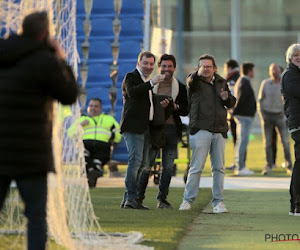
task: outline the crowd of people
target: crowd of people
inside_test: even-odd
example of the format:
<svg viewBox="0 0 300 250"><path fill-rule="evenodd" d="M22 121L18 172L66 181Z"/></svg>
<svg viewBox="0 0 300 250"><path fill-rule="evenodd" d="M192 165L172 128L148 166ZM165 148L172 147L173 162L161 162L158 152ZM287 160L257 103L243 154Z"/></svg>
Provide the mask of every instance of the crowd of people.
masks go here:
<svg viewBox="0 0 300 250"><path fill-rule="evenodd" d="M151 169L159 150L162 149L162 170L160 178L157 199L157 209L173 209L171 203L167 200L174 162L177 155L177 145L182 135L183 126L180 117L189 115L189 142L192 152L190 165L182 203L179 210L187 210L191 209L199 190L199 183L206 159L210 153L213 181L212 192L213 196L212 201L213 213L224 213L228 212L223 202L224 198L223 192L225 171L225 146L229 126L233 137L235 150L234 165L227 168L234 170L234 175L252 175L253 171L246 167L246 154L252 123L258 106L265 148L266 162L262 175L270 174L274 165L274 130L280 135L284 150L285 166L288 173L292 174L290 189L290 215L300 216L300 61L300 44L292 44L286 52L287 68L283 71L277 63L271 63L269 70L270 77L261 83L257 102L251 82L255 74L255 64L247 62L240 65L233 59L227 60L224 66L226 77L221 77L217 72L218 68L214 56L206 54L200 56L196 71L188 75L186 85L175 78L176 60L173 55L163 54L158 61L158 74L152 77L156 59L155 55L148 51L141 52L138 57L136 69L125 76L122 85L122 92L124 103L120 126L113 117L102 113L101 100L93 97L88 104L88 115L84 115L67 133L71 136L77 128L78 122L82 126L88 182L90 187L94 187L98 177L103 175L103 166L109 161L112 143L120 141L123 135L128 151L128 166L126 171L124 196L120 208L149 210L147 206L143 205ZM54 170L51 144L52 128L52 103L54 99L64 104L73 104L78 96L78 86L71 69L65 62L65 54L60 44L49 36L49 20L46 12L36 12L25 17L22 25L23 33L0 40L1 117L0 138L2 143L0 149L0 210L2 207L11 182L15 180L25 205L25 214L28 219L28 249L44 249L47 238L46 213L47 187L47 173ZM295 143L295 162L293 168L291 159L288 129Z"/></svg>

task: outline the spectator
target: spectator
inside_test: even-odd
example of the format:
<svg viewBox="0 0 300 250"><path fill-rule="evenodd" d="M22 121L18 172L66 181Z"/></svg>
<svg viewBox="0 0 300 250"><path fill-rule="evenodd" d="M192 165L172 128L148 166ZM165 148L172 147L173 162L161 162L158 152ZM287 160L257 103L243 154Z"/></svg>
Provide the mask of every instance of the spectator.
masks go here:
<svg viewBox="0 0 300 250"><path fill-rule="evenodd" d="M267 163L262 172L263 175L271 174L274 158L272 147L273 132L276 127L281 137L281 141L283 146L285 159L287 168L286 169L289 174L291 174L292 165L290 151L289 137L286 122L286 118L284 114L283 105L281 96L280 87L281 72L280 68L277 63L272 63L269 68L269 72L270 78L263 80L260 86L257 105L258 105L258 110L261 120L261 126L262 126L265 149L266 159Z"/></svg>
<svg viewBox="0 0 300 250"><path fill-rule="evenodd" d="M78 93L78 87L71 68L65 63L65 53L57 41L49 37L49 20L46 12L42 11L27 15L22 22L22 35L11 35L7 40L0 39L0 79L1 83L0 90L0 97L1 101L0 110L1 115L0 122L0 138L1 142L0 151L0 211L3 206L11 181L15 180L21 197L25 205L25 215L28 219L27 226L27 249L32 250L38 249L42 250L46 248L47 236L46 208L47 198L47 172L55 172L52 148L52 135L53 103L56 99L63 104L70 105L76 101Z"/></svg>
<svg viewBox="0 0 300 250"><path fill-rule="evenodd" d="M240 76L240 74L239 65L237 61L233 59L227 59L224 64L224 72L226 76L226 80L227 82L232 95L234 95L234 87L236 82ZM236 144L236 124L234 120L233 111L233 109L228 109L228 111L227 118L229 123L229 127L233 140L234 148ZM228 170L234 170L235 168L235 163L230 166L225 168Z"/></svg>
<svg viewBox="0 0 300 250"><path fill-rule="evenodd" d="M281 83L281 88L283 96L284 104L284 111L288 121L288 126L291 133L292 138L295 142L294 146L295 156L295 161L291 180L290 189L290 210L289 215L300 216L300 84L299 86L300 78L300 44L293 44L286 50L286 61L288 65L284 72L282 76Z"/></svg>
<svg viewBox="0 0 300 250"><path fill-rule="evenodd" d="M189 106L190 124L190 146L192 150L192 156L186 185L184 193L184 198L179 210L190 210L198 192L201 174L205 164L208 153L210 154L211 163L212 167L213 183L212 191L213 195L212 203L213 207L213 213L221 213L228 212L223 202L224 197L223 194L225 170L224 166L225 160L225 147L228 129L227 118L227 111L225 107L232 108L235 104L235 97L232 96L227 84L226 80L221 77L216 73L217 67L214 56L205 54L200 57L198 63L198 70L188 76L187 81Z"/></svg>
<svg viewBox="0 0 300 250"><path fill-rule="evenodd" d="M142 205L137 199L137 184L141 171L146 167L149 148L149 123L153 118L154 112L152 98L152 88L158 83L163 81L166 75L158 75L151 79L150 76L154 68L155 61L155 57L150 51L144 51L139 54L138 58L137 67L134 71L127 74L124 79L122 85L122 91L124 103L121 120L121 128L128 151L128 165L125 180L125 191L123 199L120 206L121 208L136 209L141 209L148 210L148 208Z"/></svg>
<svg viewBox="0 0 300 250"><path fill-rule="evenodd" d="M84 153L86 164L86 169L89 187L95 187L97 182L98 177L103 176L104 170L104 165L110 160L111 154L111 149L114 143L119 143L121 140L121 135L119 129L119 125L113 117L109 115L102 113L102 101L98 98L93 98L89 100L88 110L87 108L88 115L82 115L79 122L83 129L83 141L85 149ZM68 132L70 137L77 129L77 122L71 126Z"/></svg>
<svg viewBox="0 0 300 250"><path fill-rule="evenodd" d="M167 201L167 197L173 171L174 160L177 155L177 145L182 135L182 125L180 116L186 116L188 113L188 108L186 87L173 76L176 69L176 60L173 55L163 54L158 62L158 67L160 75L165 75L164 81L155 85L153 89L153 92L159 95L166 95L173 98L174 109L173 113L166 122L165 135L164 134L165 142L163 147L162 145L162 169L159 181L159 191L157 197L158 203L156 208L164 208L169 209L173 206ZM160 148L151 146L149 153L149 160L150 164L145 168L143 169L138 186L138 199L142 201L145 197L145 193L152 166L155 164L155 160Z"/></svg>
<svg viewBox="0 0 300 250"><path fill-rule="evenodd" d="M235 150L235 164L236 168L234 172L235 175L252 175L255 173L250 170L245 166L247 145L248 146L252 123L256 112L256 101L253 88L252 88L250 80L254 77L254 63L243 63L241 69L241 75L237 82L235 86L234 91L236 98L236 104L233 111L235 121L237 125L237 138Z"/></svg>

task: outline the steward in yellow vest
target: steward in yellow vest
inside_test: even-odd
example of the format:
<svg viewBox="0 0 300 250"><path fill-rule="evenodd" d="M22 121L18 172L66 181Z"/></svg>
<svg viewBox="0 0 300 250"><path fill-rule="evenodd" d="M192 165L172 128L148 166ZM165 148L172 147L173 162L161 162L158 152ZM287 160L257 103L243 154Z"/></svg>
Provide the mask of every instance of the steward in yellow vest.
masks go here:
<svg viewBox="0 0 300 250"><path fill-rule="evenodd" d="M80 123L83 129L83 141L85 149L84 153L85 157L87 175L90 188L96 186L97 178L103 176L103 168L106 163L110 160L111 154L111 148L113 143L119 143L121 140L120 127L117 121L112 116L102 113L102 101L98 98L92 98L89 103L87 111L89 115L83 115L80 119ZM72 136L73 130L77 128L77 123L70 127L67 135Z"/></svg>

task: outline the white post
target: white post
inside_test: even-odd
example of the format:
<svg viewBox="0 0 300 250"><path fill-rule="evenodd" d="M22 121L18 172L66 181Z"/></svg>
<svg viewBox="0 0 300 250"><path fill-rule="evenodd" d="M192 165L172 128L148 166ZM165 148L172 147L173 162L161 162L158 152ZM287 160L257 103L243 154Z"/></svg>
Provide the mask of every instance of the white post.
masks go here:
<svg viewBox="0 0 300 250"><path fill-rule="evenodd" d="M145 12L144 29L144 49L145 51L149 51L150 49L150 16L151 0L146 0L145 7Z"/></svg>
<svg viewBox="0 0 300 250"><path fill-rule="evenodd" d="M240 53L240 0L231 0L231 58L237 60L239 63L241 58Z"/></svg>
<svg viewBox="0 0 300 250"><path fill-rule="evenodd" d="M164 54L166 50L166 45L165 28L165 20L166 16L165 9L165 1L163 0L158 0L159 23L159 26L161 30L161 53Z"/></svg>

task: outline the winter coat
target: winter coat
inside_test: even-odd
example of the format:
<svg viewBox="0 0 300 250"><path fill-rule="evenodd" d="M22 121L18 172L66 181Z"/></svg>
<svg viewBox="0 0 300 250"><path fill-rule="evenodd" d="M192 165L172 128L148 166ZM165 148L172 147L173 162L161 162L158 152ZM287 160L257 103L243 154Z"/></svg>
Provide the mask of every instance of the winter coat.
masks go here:
<svg viewBox="0 0 300 250"><path fill-rule="evenodd" d="M225 137L228 130L227 118L227 112L226 108L232 108L235 104L236 99L232 95L228 87L226 80L217 74L214 75L215 79L213 83L207 82L203 77L199 76L196 71L187 77L188 96L189 106L190 123L189 125L191 134L195 134L198 130L204 130L208 131L212 133L222 133ZM228 99L225 101L223 101L220 95L221 88L228 93Z"/></svg>
<svg viewBox="0 0 300 250"><path fill-rule="evenodd" d="M22 36L12 36L6 40L0 39L0 175L13 176L39 175L50 171L54 171L52 148L52 136L53 100L57 100L64 104L71 104L76 101L78 93L78 87L71 69L63 61L59 61L54 54L54 50L45 44L36 41Z"/></svg>
<svg viewBox="0 0 300 250"><path fill-rule="evenodd" d="M300 127L300 68L295 65L292 63L290 63L284 72L281 79L281 91L283 95L284 101L284 111L286 116L288 120L288 126L290 130Z"/></svg>

